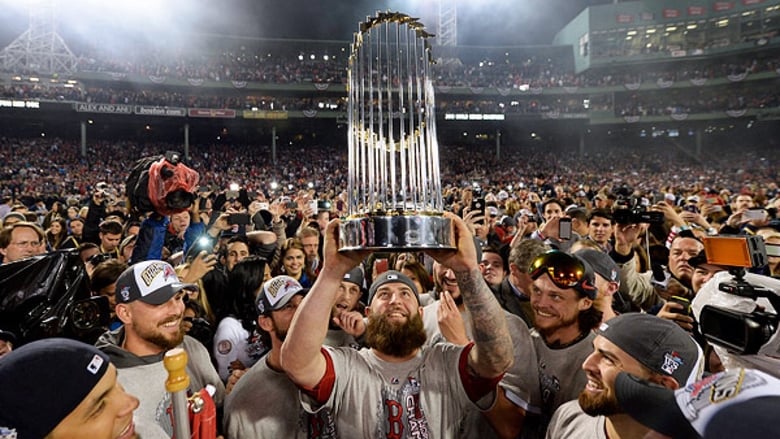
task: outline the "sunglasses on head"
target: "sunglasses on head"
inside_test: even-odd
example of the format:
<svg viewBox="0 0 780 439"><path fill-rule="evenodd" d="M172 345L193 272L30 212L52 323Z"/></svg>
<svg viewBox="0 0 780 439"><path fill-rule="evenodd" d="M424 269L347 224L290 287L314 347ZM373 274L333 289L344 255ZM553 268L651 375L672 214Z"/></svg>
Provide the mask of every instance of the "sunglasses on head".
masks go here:
<svg viewBox="0 0 780 439"><path fill-rule="evenodd" d="M587 282L586 273L586 268L582 261L571 255L557 250L551 250L537 257L531 264L529 268L529 275L535 280L544 274L547 274L551 280L557 287L565 289L572 288L578 289L584 292L595 290L594 286Z"/></svg>

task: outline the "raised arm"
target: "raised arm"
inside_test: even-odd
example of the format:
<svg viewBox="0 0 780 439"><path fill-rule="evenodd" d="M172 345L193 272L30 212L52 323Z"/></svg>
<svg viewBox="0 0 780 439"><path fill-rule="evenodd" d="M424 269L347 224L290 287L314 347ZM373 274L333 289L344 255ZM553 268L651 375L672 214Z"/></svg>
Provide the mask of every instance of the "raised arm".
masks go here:
<svg viewBox="0 0 780 439"><path fill-rule="evenodd" d="M337 297L340 284L345 274L359 263L365 257L365 252L338 253L339 220L334 220L329 223L325 233L323 269L309 292L299 306L281 349L281 359L282 367L291 379L299 386L311 388L317 385L325 374L326 364L321 349L326 336L332 309Z"/></svg>
<svg viewBox="0 0 780 439"><path fill-rule="evenodd" d="M475 344L469 355L469 366L475 375L486 378L498 377L511 366L513 359L512 343L503 311L483 278L479 269L474 242L465 221L450 213L445 213L446 217L453 221L457 251L429 251L428 253L441 263L454 271L465 305L471 315L473 340Z"/></svg>

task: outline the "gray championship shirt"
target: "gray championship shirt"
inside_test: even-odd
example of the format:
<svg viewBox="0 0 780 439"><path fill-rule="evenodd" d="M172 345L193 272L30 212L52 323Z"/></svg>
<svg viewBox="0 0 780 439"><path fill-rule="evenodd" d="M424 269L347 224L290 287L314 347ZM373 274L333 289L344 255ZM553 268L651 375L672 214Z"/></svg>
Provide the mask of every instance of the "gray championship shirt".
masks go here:
<svg viewBox="0 0 780 439"><path fill-rule="evenodd" d="M336 438L333 422L326 410L320 411L317 418L308 415L299 404L298 389L285 373L273 370L267 365L267 355L249 369L239 380L233 390L225 399L224 414L224 431L228 439L285 438Z"/></svg>
<svg viewBox="0 0 780 439"><path fill-rule="evenodd" d="M443 343L422 348L416 357L401 363L387 362L377 357L371 349L357 351L351 348L322 348L328 364L325 375L317 388L324 392L319 401L312 396L313 391L301 392L304 410L315 415L322 410L329 410L336 422L336 429L341 438L374 438L385 437L422 439L429 438L457 438L460 422L472 407L485 409L493 403L497 380L483 380L467 375L467 357L473 343L465 347ZM474 395L485 395L476 403L472 402L469 392Z"/></svg>

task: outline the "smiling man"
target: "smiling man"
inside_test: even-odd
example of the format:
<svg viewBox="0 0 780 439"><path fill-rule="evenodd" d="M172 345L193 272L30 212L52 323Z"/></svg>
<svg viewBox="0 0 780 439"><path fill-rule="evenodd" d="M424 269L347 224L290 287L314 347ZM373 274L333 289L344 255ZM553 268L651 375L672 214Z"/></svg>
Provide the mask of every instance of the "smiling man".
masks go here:
<svg viewBox="0 0 780 439"><path fill-rule="evenodd" d="M30 343L10 353L0 363L0 437L39 438L62 439L81 438L133 439L138 437L133 420L133 412L139 405L138 399L127 393L117 381L117 372L107 356L92 346L72 340L59 338L50 338Z"/></svg>
<svg viewBox="0 0 780 439"><path fill-rule="evenodd" d="M530 265L529 273L533 281L530 294L530 302L534 315L532 338L537 357L542 403L542 411L537 425L534 418L528 418L525 429L536 428L536 437L543 436L548 423L554 412L560 405L575 398L585 385L587 379L579 366L592 350L593 330L600 324L602 313L593 306L597 293L594 269L584 259L554 250L539 255Z"/></svg>
<svg viewBox="0 0 780 439"><path fill-rule="evenodd" d="M210 360L208 352L198 341L184 334L182 323L186 290L196 288L193 284L181 284L172 266L162 261L144 261L130 267L119 276L116 283L116 317L123 322L122 328L102 334L96 346L107 354L118 369L118 380L131 393L140 397L140 406L135 416L155 431L149 437L170 437L174 429L167 411L171 405L170 395L165 391L165 382L168 374L163 365L163 357L166 351L176 347L183 347L189 356L187 371L190 377L190 390L197 391L209 384L218 389L214 399L220 406L224 396L224 386Z"/></svg>
<svg viewBox="0 0 780 439"><path fill-rule="evenodd" d="M693 338L672 322L648 314L628 313L614 318L604 324L596 331L598 335L593 342L593 351L581 365L587 377L587 383L577 399L564 404L556 411L547 433L547 438L585 437L598 439L639 438L645 437L650 430L627 415L620 406L615 394L615 379L620 372L625 372L668 389L676 389L694 382L700 378L703 371L703 355Z"/></svg>

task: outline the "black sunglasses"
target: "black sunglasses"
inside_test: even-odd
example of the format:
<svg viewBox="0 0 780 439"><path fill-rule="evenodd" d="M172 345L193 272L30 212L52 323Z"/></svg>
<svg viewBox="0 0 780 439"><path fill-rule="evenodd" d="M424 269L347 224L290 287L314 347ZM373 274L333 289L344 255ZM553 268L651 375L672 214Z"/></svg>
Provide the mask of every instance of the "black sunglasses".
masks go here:
<svg viewBox="0 0 780 439"><path fill-rule="evenodd" d="M551 250L537 257L532 263L529 268L529 275L535 280L545 273L548 274L552 282L557 286L564 289L574 288L584 292L589 293L597 288L589 282L586 276L586 267L580 260L573 256L563 252L555 250Z"/></svg>

